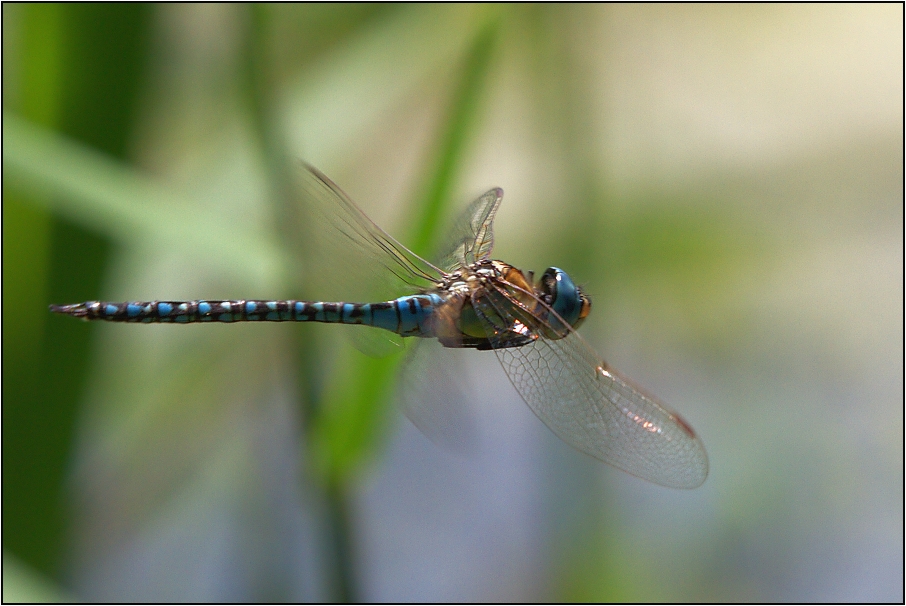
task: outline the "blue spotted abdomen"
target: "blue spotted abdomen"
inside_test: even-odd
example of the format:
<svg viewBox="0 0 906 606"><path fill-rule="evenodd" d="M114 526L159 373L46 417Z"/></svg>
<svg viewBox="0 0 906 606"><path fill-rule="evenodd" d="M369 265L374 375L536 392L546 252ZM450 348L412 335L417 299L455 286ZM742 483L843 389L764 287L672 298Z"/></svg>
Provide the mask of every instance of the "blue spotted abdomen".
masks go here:
<svg viewBox="0 0 906 606"><path fill-rule="evenodd" d="M51 311L88 320L141 323L247 322L252 321L291 322L311 322L359 324L382 328L404 336L433 337L430 320L434 311L443 301L439 295L431 293L401 297L391 301L367 304L334 302L312 302L288 300L276 301L255 300L122 302L118 303L94 301L70 305L51 306Z"/></svg>

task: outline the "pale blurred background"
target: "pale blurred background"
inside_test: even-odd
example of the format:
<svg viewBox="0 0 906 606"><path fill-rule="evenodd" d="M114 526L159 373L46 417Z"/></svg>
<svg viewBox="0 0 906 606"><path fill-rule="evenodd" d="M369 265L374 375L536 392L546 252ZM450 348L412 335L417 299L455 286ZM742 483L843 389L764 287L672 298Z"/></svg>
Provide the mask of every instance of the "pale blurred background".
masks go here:
<svg viewBox="0 0 906 606"><path fill-rule="evenodd" d="M903 601L903 5L384 6L3 5L3 600L170 601ZM383 227L406 242L428 201L439 201L448 217L492 185L504 187L494 256L528 270L562 266L591 292L596 307L581 331L606 360L680 411L704 439L712 468L705 485L690 492L657 487L597 462L558 441L522 403L491 354L464 352L481 443L472 457L458 457L435 446L389 405L390 387L371 378L395 373L394 359L368 360L328 325L165 326L91 325L48 314L47 304L93 300L291 297L326 275L342 283L343 267L298 267L286 251L280 204L291 200L280 179L287 158L303 158L331 176Z"/></svg>

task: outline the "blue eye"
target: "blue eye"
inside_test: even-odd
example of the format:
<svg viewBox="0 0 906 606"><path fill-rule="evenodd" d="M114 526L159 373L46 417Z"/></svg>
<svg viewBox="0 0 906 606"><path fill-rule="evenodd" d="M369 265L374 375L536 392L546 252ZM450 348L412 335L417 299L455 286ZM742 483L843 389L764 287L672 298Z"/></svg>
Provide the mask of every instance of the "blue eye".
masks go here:
<svg viewBox="0 0 906 606"><path fill-rule="evenodd" d="M547 303L556 311L560 318L574 328L578 327L591 310L591 299L580 290L565 271L555 267L551 267L546 270L539 283L539 288L544 295ZM565 329L558 318L553 317L548 320L552 328L562 338L565 334Z"/></svg>

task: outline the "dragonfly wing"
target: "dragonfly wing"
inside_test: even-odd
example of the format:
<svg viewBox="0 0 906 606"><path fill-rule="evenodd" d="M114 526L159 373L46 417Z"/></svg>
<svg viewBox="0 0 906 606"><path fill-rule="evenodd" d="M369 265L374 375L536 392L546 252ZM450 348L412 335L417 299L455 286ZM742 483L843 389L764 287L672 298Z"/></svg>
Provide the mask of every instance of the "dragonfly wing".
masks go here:
<svg viewBox="0 0 906 606"><path fill-rule="evenodd" d="M397 401L403 413L429 440L449 451L462 455L473 453L479 442L479 434L474 412L470 404L474 399L468 388L458 377L464 376L463 366L458 356L465 350L443 347L435 339L418 339L412 347L402 365L397 386Z"/></svg>
<svg viewBox="0 0 906 606"><path fill-rule="evenodd" d="M331 180L315 168L300 162L293 172L293 193L282 222L286 244L293 256L293 268L300 268L298 293L291 295L296 298L325 301L374 302L390 300L430 286L440 278L440 271L398 242L377 225ZM388 331L366 327L355 326L337 329L348 334L355 347L368 355L377 357L401 351L402 338Z"/></svg>
<svg viewBox="0 0 906 606"><path fill-rule="evenodd" d="M695 488L703 483L708 473L708 460L703 444L687 422L608 367L573 329L563 339L548 339L539 335L529 343L516 347L507 347L507 341L495 341L498 335L506 335L499 327L488 321L486 330L495 352L512 384L535 414L561 439L585 453L636 476L664 486L679 488ZM491 305L498 316L520 323L527 311L516 307L509 309L486 296L476 303L481 307Z"/></svg>
<svg viewBox="0 0 906 606"><path fill-rule="evenodd" d="M438 256L437 266L446 272L450 273L484 259L489 258L493 243L493 233L492 224L503 195L502 188L493 188L473 202L457 219L451 228L451 235Z"/></svg>
<svg viewBox="0 0 906 606"><path fill-rule="evenodd" d="M441 278L441 272L433 265L408 249L373 222L335 183L314 167L301 162L294 176L299 203L292 213L292 228L300 231L287 236L287 240L294 241L303 240L298 245L307 259L315 259L327 265L313 269L312 276L330 276L325 282L341 285L343 292L332 293L333 288L326 294L312 293L319 300L352 300L356 302L371 302L391 299L431 286ZM340 275L330 274L331 270L339 270Z"/></svg>

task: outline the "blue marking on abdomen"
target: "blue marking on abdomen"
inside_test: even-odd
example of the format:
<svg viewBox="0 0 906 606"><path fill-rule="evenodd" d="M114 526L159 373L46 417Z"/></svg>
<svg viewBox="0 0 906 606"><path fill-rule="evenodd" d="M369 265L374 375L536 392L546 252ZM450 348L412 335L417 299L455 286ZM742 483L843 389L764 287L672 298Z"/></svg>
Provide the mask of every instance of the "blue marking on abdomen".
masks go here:
<svg viewBox="0 0 906 606"><path fill-rule="evenodd" d="M392 331L404 336L433 336L430 332L429 320L434 311L443 301L439 295L433 294L415 295L401 297L391 302L393 317L393 326L388 326L390 309L383 313L383 318L379 324L376 320L375 325Z"/></svg>
<svg viewBox="0 0 906 606"><path fill-rule="evenodd" d="M413 296L397 298L395 302L399 307L401 319L399 330L399 334L403 335L408 334L417 328L419 324L421 307L419 306L417 298Z"/></svg>
<svg viewBox="0 0 906 606"><path fill-rule="evenodd" d="M371 315L371 325L380 328L388 330L393 332L397 332L401 320L396 301L368 304L367 306Z"/></svg>
<svg viewBox="0 0 906 606"><path fill-rule="evenodd" d="M340 314L341 320L345 323L356 323L351 321L352 315L354 310L356 306L350 303L343 303L340 309Z"/></svg>
<svg viewBox="0 0 906 606"><path fill-rule="evenodd" d="M314 317L315 321L325 322L326 320L324 307L323 303L317 302L318 303L313 303L309 306L315 311Z"/></svg>

